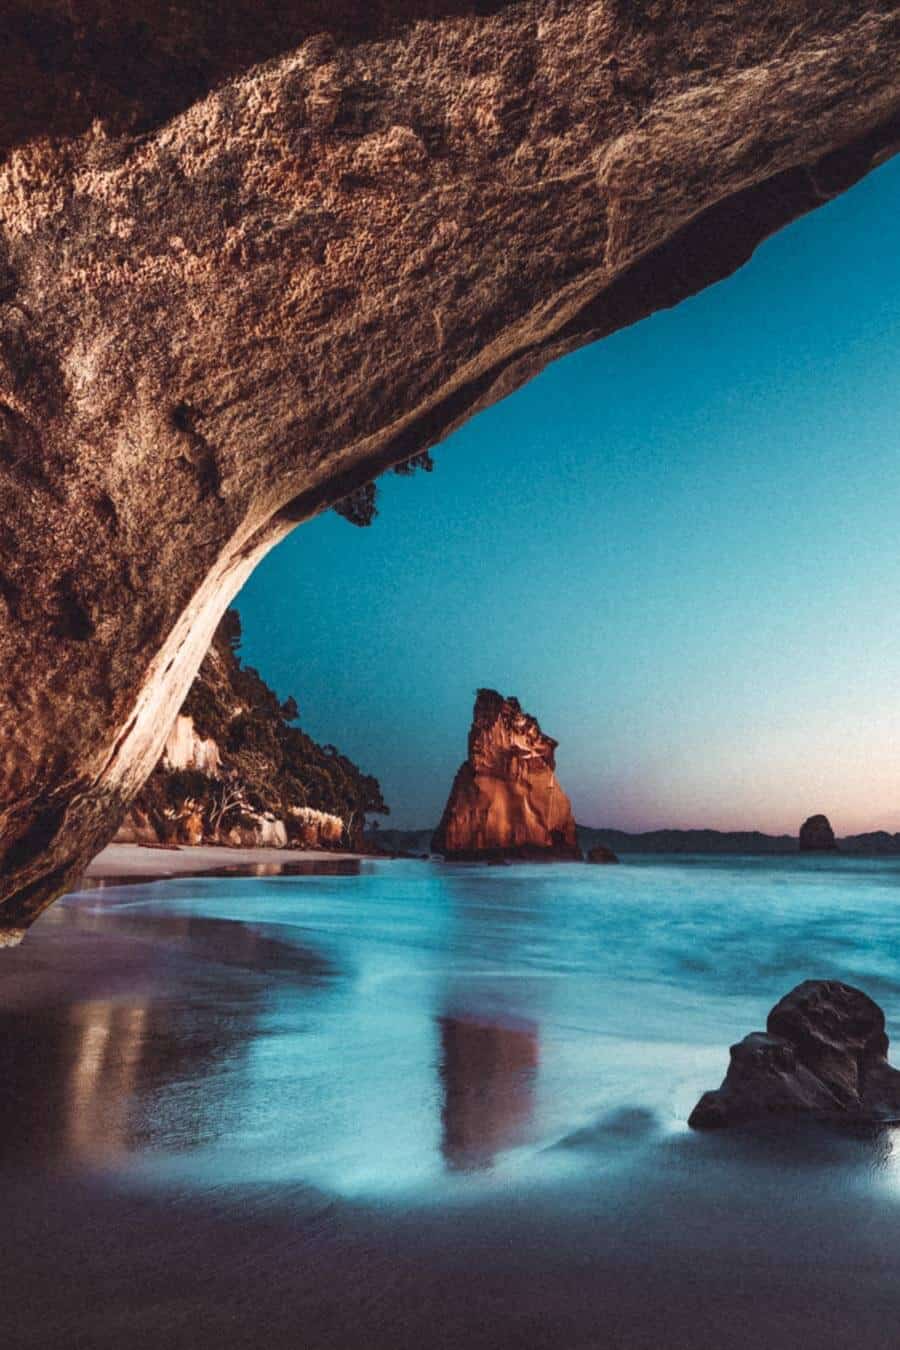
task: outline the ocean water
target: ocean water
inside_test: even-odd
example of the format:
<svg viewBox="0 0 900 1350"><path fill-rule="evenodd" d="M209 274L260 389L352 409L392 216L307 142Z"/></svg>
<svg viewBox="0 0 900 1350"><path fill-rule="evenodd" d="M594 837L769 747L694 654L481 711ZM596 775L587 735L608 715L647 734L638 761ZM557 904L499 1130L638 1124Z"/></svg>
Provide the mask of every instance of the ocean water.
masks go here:
<svg viewBox="0 0 900 1350"><path fill-rule="evenodd" d="M187 1344L270 1344L463 1346L792 1344L813 1333L822 1345L896 1344L900 1294L900 1174L891 1131L869 1141L798 1128L698 1136L685 1123L701 1091L720 1084L731 1042L764 1025L770 1005L802 979L828 976L856 984L877 1000L900 1038L900 859L653 857L611 866L444 866L413 862L362 862L318 875L196 878L89 890L57 904L4 964L0 998L0 1171L12 1224L6 1279L23 1293L6 1328L13 1345Z"/></svg>

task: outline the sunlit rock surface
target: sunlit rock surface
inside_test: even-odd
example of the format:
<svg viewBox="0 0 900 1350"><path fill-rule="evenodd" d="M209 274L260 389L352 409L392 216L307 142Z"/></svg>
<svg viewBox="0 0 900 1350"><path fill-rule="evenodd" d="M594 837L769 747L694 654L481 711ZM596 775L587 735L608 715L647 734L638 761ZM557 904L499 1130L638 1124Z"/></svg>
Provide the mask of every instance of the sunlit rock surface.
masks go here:
<svg viewBox="0 0 900 1350"><path fill-rule="evenodd" d="M114 839L121 843L211 844L248 848L296 846L314 848L359 848L367 812L386 813L377 779L365 774L333 745L321 746L297 725L298 709L293 698L283 703L255 670L243 664L238 654L241 632L237 611L228 610L167 739L161 760L127 811Z"/></svg>
<svg viewBox="0 0 900 1350"><path fill-rule="evenodd" d="M468 757L456 774L443 816L432 841L432 850L454 861L508 858L581 858L571 805L555 775L555 750L558 743L543 733L536 719L523 711L516 698L506 698L492 689L478 690L468 742Z"/></svg>
<svg viewBox="0 0 900 1350"><path fill-rule="evenodd" d="M292 527L436 442L564 353L606 335L733 272L768 234L843 190L892 152L898 140L900 27L895 6L845 0L753 0L673 6L617 0L408 0L369 6L354 0L198 0L190 5L14 0L4 6L0 120L0 908L3 924L19 932L78 876L150 773L224 609L261 557Z"/></svg>
<svg viewBox="0 0 900 1350"><path fill-rule="evenodd" d="M731 1061L721 1088L704 1094L688 1120L697 1129L725 1127L773 1117L805 1116L871 1124L900 1120L900 1072L887 1063L888 1040L883 1012L873 1000L855 988L836 981L805 981L784 997L769 1013L766 1032L753 1032L731 1048Z"/></svg>
<svg viewBox="0 0 900 1350"><path fill-rule="evenodd" d="M165 744L161 766L168 771L193 770L214 778L220 776L222 765L221 752L217 742L211 737L204 738L198 735L192 716L179 714Z"/></svg>

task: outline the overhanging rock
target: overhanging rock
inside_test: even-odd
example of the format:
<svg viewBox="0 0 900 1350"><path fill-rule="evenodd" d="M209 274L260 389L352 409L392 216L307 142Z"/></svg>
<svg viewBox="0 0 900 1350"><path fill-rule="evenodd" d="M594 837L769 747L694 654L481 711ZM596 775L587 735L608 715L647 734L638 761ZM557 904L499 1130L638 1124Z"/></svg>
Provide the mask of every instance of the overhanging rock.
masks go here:
<svg viewBox="0 0 900 1350"><path fill-rule="evenodd" d="M151 0L20 3L5 6L6 58L0 84L0 923L16 934L75 879L151 769L223 609L261 557L290 529L394 464L422 451L560 355L686 296L738 268L765 236L848 186L893 151L898 138L900 19L896 6L790 0L675 5L657 0L536 0L466 4L451 0L364 5L346 0L205 0L174 8Z"/></svg>

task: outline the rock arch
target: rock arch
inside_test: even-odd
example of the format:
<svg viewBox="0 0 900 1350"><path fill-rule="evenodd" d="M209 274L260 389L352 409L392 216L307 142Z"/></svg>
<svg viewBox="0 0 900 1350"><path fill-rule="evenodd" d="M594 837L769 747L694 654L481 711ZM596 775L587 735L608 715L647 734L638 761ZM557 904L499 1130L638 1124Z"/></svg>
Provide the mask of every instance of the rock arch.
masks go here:
<svg viewBox="0 0 900 1350"><path fill-rule="evenodd" d="M75 878L152 766L219 616L258 559L290 529L393 465L425 449L560 355L681 299L738 268L765 236L843 190L890 154L900 141L900 14L893 4L751 0L738 6L670 0L404 0L400 5L206 0L177 10L156 0L79 5L49 0L40 7L11 3L8 27L16 55L0 78L0 929L10 943Z"/></svg>

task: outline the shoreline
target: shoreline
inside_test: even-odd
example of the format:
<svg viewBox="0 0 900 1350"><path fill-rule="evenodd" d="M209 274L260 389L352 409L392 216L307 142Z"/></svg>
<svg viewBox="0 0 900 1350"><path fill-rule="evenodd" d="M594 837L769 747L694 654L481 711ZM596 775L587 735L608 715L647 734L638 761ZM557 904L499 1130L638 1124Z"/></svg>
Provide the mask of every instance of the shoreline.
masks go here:
<svg viewBox="0 0 900 1350"><path fill-rule="evenodd" d="M790 1349L811 1340L826 1350L893 1350L900 1311L900 1262L895 1243L900 1174L892 1136L853 1137L810 1126L694 1133L685 1122L700 1093L722 1077L728 1049L791 984L850 950L857 984L882 988L888 1032L900 1025L900 961L878 934L896 889L892 867L876 886L838 876L798 905L793 935L786 939L777 866L762 890L741 865L697 878L683 865L642 882L615 869L556 872L460 871L437 883L421 869L364 869L352 858L344 866L371 872L362 885L339 879L251 887L184 880L150 891L84 895L49 911L18 950L3 955L4 1094L0 1180L15 1230L5 1269L14 1298L6 1340L17 1350L87 1343L99 1350L186 1350L195 1345L296 1350L299 1325L309 1350L491 1350L608 1343L623 1350ZM139 869L204 867L221 851L115 847L94 865L108 874L126 854ZM277 851L288 868L301 851Z"/></svg>
<svg viewBox="0 0 900 1350"><path fill-rule="evenodd" d="M125 884L132 882L166 880L182 876L212 874L245 870L251 873L260 868L272 868L273 873L299 866L358 862L369 855L356 852L334 852L325 850L286 848L235 848L219 845L179 846L172 848L125 843L113 843L102 850L87 867L79 883Z"/></svg>

